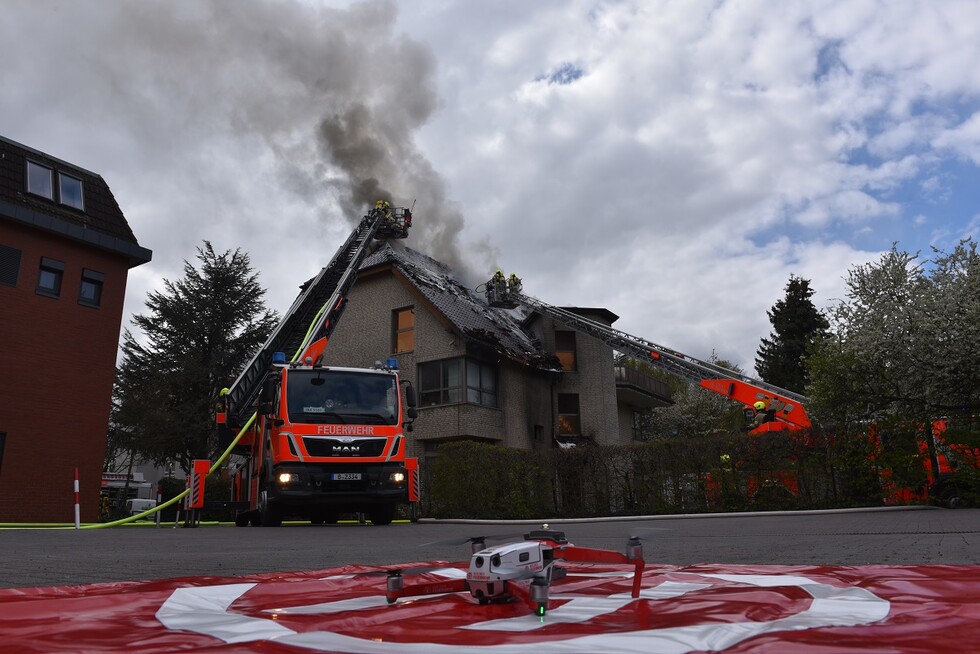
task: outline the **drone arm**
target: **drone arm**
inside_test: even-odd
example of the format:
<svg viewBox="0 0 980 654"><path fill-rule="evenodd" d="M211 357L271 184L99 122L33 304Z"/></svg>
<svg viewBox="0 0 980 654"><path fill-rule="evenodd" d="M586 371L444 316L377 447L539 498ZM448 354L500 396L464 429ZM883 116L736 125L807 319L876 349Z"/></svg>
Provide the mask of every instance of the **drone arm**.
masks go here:
<svg viewBox="0 0 980 654"><path fill-rule="evenodd" d="M567 561L578 562L609 563L633 563L621 553L614 551L574 546L570 546L562 549L556 549L554 555L557 560L559 558Z"/></svg>
<svg viewBox="0 0 980 654"><path fill-rule="evenodd" d="M435 582L416 584L402 588L398 590L387 592L386 597L389 604L393 603L399 598L438 594L449 594L453 593L464 592L468 590L466 579L451 579Z"/></svg>
<svg viewBox="0 0 980 654"><path fill-rule="evenodd" d="M638 599L642 582L642 574L646 564L642 557L632 559L621 553L607 550L570 546L559 550L555 550L554 556L567 561L580 562L634 564L634 572L631 596Z"/></svg>

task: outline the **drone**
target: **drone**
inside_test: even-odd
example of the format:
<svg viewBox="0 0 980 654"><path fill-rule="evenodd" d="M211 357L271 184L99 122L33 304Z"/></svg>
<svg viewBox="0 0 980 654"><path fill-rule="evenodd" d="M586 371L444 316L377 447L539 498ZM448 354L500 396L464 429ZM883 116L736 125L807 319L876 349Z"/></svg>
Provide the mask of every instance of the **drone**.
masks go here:
<svg viewBox="0 0 980 654"><path fill-rule="evenodd" d="M392 605L402 598L428 595L467 592L481 605L516 601L524 602L535 615L543 619L548 609L550 583L567 575L565 570L558 562L630 564L634 566L631 596L638 599L645 565L640 534L630 534L625 554L609 550L579 547L568 542L563 532L549 529L546 523L542 529L523 534L525 540L487 548L486 541L489 537L472 537L461 542L471 542L471 558L465 578L452 579L406 586L404 574L412 569L394 569L387 571L386 601Z"/></svg>

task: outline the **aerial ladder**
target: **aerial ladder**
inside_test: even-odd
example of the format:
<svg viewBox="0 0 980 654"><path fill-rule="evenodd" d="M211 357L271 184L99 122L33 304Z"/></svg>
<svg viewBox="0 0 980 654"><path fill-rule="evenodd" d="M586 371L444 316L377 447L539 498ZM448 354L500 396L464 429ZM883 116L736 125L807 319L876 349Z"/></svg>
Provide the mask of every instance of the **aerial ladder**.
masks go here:
<svg viewBox="0 0 980 654"><path fill-rule="evenodd" d="M406 238L411 224L411 211L381 201L358 223L327 266L303 286L289 310L223 396L217 414L222 446L240 457L231 474L231 502L237 526L279 526L284 517L308 519L315 524L335 522L341 513L355 513L383 526L393 521L398 505L408 505L411 519L417 519L419 476L417 459L407 455L406 433L417 415L414 387L399 378L397 359L379 360L370 369L323 365L323 352L345 308L358 271L375 239Z"/></svg>
<svg viewBox="0 0 980 654"><path fill-rule="evenodd" d="M751 429L751 433L787 430L792 431L809 428L812 423L804 407L807 397L733 371L713 363L698 359L639 337L634 336L562 308L551 305L523 293L522 283L514 275L508 280L499 273L485 284L488 303L497 308L515 308L522 305L578 331L592 336L619 352L742 404L747 418L764 412L763 420Z"/></svg>
<svg viewBox="0 0 980 654"><path fill-rule="evenodd" d="M301 291L278 325L244 368L229 389L227 395L229 424L242 425L250 416L276 352L285 352L290 361L302 362L309 356L311 364L319 358L346 306L348 293L356 280L357 272L375 238L405 238L411 226L411 210L404 208L383 209L376 206L364 217L337 251L328 265L321 269L317 275L302 286Z"/></svg>

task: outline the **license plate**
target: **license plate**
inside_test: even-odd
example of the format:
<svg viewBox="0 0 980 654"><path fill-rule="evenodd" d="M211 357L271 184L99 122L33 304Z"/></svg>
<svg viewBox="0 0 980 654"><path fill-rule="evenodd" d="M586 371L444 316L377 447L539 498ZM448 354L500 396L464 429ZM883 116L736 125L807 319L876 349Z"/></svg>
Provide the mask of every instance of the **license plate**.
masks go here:
<svg viewBox="0 0 980 654"><path fill-rule="evenodd" d="M352 481L361 480L361 473L332 473L330 476L331 480L338 481Z"/></svg>

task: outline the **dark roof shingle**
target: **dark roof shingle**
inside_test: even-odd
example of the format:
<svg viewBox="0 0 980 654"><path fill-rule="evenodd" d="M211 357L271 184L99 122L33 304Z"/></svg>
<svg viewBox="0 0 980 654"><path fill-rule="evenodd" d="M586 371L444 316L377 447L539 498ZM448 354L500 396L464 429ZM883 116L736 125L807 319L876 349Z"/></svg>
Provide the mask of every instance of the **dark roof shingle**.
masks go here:
<svg viewBox="0 0 980 654"><path fill-rule="evenodd" d="M421 253L399 244L395 245L387 242L363 261L361 271L383 265L390 264L397 268L426 299L470 341L491 348L500 354L525 365L537 368L551 370L560 369L560 364L556 358L543 350L538 343L521 328L518 322L507 310L492 308L473 291L464 286L454 278L452 270L443 264Z"/></svg>

